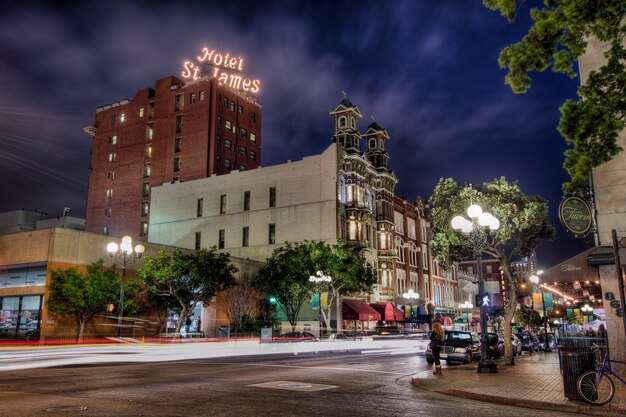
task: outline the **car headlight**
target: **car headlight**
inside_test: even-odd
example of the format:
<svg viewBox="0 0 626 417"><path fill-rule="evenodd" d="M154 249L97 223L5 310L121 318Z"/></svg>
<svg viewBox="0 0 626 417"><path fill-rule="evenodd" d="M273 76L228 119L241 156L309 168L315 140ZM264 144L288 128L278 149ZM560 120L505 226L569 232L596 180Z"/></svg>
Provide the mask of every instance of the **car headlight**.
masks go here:
<svg viewBox="0 0 626 417"><path fill-rule="evenodd" d="M466 353L467 351L467 349L462 347L456 347L454 350L455 353Z"/></svg>

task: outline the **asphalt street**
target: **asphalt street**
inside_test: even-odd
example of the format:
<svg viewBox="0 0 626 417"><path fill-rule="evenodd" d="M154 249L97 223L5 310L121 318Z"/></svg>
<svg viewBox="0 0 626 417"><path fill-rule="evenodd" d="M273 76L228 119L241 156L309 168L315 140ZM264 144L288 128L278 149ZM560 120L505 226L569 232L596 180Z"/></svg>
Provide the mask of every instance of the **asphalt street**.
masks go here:
<svg viewBox="0 0 626 417"><path fill-rule="evenodd" d="M442 395L411 386L411 376L416 372L429 368L424 358L416 354L375 352L366 354L308 353L232 358L217 358L151 363L129 363L90 365L74 365L50 368L15 370L0 372L0 417L41 416L417 416L515 416L529 414L539 417L559 417L571 414L531 410L492 404Z"/></svg>

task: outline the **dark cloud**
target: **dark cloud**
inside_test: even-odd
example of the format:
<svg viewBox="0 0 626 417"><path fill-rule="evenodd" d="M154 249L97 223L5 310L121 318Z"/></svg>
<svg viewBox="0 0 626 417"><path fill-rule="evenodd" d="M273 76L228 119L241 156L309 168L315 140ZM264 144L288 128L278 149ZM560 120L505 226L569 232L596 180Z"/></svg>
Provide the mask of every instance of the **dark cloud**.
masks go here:
<svg viewBox="0 0 626 417"><path fill-rule="evenodd" d="M0 177L3 181L0 211L24 207L60 214L64 206L71 206L74 214L84 215L91 139L81 129L92 123L97 106L133 97L137 91L166 76L180 74L183 60L195 57L204 45L245 56L245 73L262 80L264 166L321 152L330 142L333 126L328 113L341 99L343 89L363 113L362 130L370 123L370 114L390 133L391 164L400 180L398 191L410 196L429 197L439 177L453 177L462 182L480 183L503 175L519 182L526 193L543 195L550 201L553 224L565 173L561 167L565 145L556 131L559 104L575 95L576 81L550 73L535 75L531 91L525 95L512 95L496 62L501 48L520 39L530 23L525 5L515 26L476 2L440 1L251 1L224 2L92 1L78 2L4 2L0 6L0 136ZM578 251L583 244L562 234L557 242L542 244L539 261L555 262Z"/></svg>

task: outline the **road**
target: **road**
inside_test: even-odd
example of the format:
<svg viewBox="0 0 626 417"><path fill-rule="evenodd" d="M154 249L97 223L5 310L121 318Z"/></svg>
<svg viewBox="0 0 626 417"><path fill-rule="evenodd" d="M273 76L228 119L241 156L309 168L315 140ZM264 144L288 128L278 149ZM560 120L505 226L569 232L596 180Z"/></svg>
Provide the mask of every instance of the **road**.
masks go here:
<svg viewBox="0 0 626 417"><path fill-rule="evenodd" d="M298 348L298 353L256 356L206 358L159 362L72 365L57 367L12 370L0 372L0 417L71 416L419 416L516 416L530 413L537 417L561 417L569 414L522 409L467 400L429 392L410 385L412 373L429 367L422 356L394 351L370 351L366 353L323 353L303 352Z"/></svg>

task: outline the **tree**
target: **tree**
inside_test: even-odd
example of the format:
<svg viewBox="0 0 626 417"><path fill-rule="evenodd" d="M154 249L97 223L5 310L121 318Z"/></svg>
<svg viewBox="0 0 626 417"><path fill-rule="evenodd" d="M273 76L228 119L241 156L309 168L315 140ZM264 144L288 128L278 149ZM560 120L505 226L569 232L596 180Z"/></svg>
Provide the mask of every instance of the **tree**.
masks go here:
<svg viewBox="0 0 626 417"><path fill-rule="evenodd" d="M113 267L104 270L103 259L99 261L88 266L86 274L81 273L76 267L64 270L53 270L49 287L48 309L52 313L74 317L79 327L78 341L82 341L84 337L84 325L97 314L105 314L107 303L119 299L120 280Z"/></svg>
<svg viewBox="0 0 626 417"><path fill-rule="evenodd" d="M518 284L511 271L511 260L517 256L529 256L535 248L539 239L553 239L555 231L548 221L548 206L545 200L538 196L525 196L516 183L508 183L504 177L482 184L480 190L468 185L459 185L453 178L440 179L430 200L432 208L432 229L434 236L431 247L437 258L445 265L473 257L473 244L470 238L453 230L450 223L454 216L465 213L468 206L473 203L480 205L500 220L500 227L491 240L485 238L486 242L482 248L482 252L492 256L498 260L503 270L505 300L504 304L505 364L514 364L511 340L511 323L516 310Z"/></svg>
<svg viewBox="0 0 626 417"><path fill-rule="evenodd" d="M342 332L341 321L339 315L341 307L341 295L345 295L369 291L373 285L377 282L377 278L374 268L368 263L364 259L362 255L362 248L358 245L351 243L342 242L333 246L331 250L332 255L329 260L329 264L326 268L326 273L331 276L332 280L329 285L331 290L328 302L330 307L335 300L337 315L337 331ZM331 314L329 307L328 313L328 317L324 317L328 328L330 328Z"/></svg>
<svg viewBox="0 0 626 417"><path fill-rule="evenodd" d="M224 298L227 304L226 313L231 326L235 333L235 337L244 324L244 319L253 317L257 310L259 305L259 297L258 293L254 288L252 278L249 274L243 274L239 279L236 285L224 291Z"/></svg>
<svg viewBox="0 0 626 417"><path fill-rule="evenodd" d="M331 292L329 304L335 299L340 309L340 295L368 290L376 280L373 268L365 262L359 246L347 243L340 243L336 245L330 245L323 242L305 242L294 244L288 243L282 247L275 249L272 255L260 269L255 279L255 287L269 295L276 297L279 308L283 310L294 330L302 306L313 293L323 288L309 281L309 277L321 271L333 278L329 285ZM330 312L324 318L328 327L330 322Z"/></svg>
<svg viewBox="0 0 626 417"><path fill-rule="evenodd" d="M551 67L553 71L562 73L570 77L577 76L573 66L586 49L591 36L607 45L605 56L608 62L590 74L586 84L578 88L579 101L567 100L561 108L561 117L558 130L572 148L566 151L564 166L572 180L563 186L565 192L584 191L588 188L587 179L591 169L609 161L623 149L616 144L618 135L625 127L626 91L626 18L626 3L622 0L587 1L583 0L545 0L542 9L533 8L530 13L534 23L527 34L521 41L502 50L499 60L500 67L510 70L504 79L515 93L524 93L531 87L530 71L543 71ZM517 18L519 0L482 0L486 7L497 10L511 22Z"/></svg>
<svg viewBox="0 0 626 417"><path fill-rule="evenodd" d="M229 254L217 252L216 247L209 249L199 249L192 253L184 254L179 248L169 254L161 250L157 256L153 258L147 256L144 258L145 266L136 272L139 277L150 292L161 298L164 304L173 303L177 308L179 316L176 332L179 332L184 320L191 315L198 303L210 304L219 290L224 290L234 285L237 268L231 264Z"/></svg>

